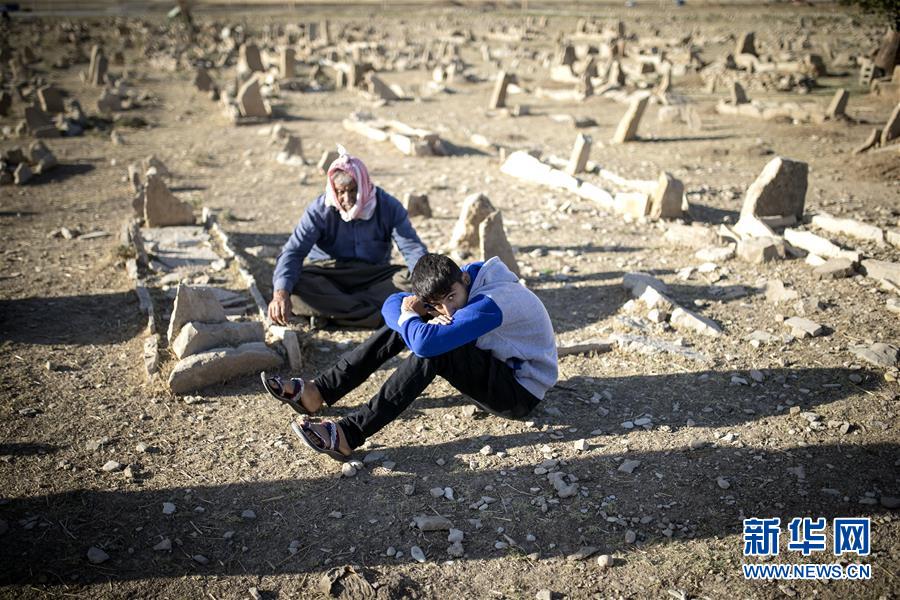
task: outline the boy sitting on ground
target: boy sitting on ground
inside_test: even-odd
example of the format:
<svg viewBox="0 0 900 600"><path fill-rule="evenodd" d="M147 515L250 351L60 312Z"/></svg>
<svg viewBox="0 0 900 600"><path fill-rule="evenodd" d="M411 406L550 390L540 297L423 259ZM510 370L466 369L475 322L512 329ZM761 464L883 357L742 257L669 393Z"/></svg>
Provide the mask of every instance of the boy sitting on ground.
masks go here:
<svg viewBox="0 0 900 600"><path fill-rule="evenodd" d="M505 418L521 418L529 414L558 379L556 342L551 322L543 303L496 257L459 268L449 257L429 253L420 258L411 275L412 294L399 292L388 297L381 309L386 325L316 378L307 381L297 378L286 380L261 374L267 391L301 414L316 414L324 404L332 405L362 383L385 362L407 348L413 353L400 364L373 398L339 420L292 422L292 429L311 449L345 461L355 448L399 416L438 375L486 411Z"/></svg>

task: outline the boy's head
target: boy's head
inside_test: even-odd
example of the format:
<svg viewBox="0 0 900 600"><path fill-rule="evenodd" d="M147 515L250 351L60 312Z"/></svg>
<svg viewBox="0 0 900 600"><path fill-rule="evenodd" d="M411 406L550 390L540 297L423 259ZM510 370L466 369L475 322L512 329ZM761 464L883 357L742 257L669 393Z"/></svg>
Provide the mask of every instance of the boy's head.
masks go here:
<svg viewBox="0 0 900 600"><path fill-rule="evenodd" d="M429 253L419 259L411 275L411 285L413 293L422 301L432 307L439 313L450 317L458 310L466 305L468 301L468 286L470 282L469 274L463 272L453 260L444 255Z"/></svg>

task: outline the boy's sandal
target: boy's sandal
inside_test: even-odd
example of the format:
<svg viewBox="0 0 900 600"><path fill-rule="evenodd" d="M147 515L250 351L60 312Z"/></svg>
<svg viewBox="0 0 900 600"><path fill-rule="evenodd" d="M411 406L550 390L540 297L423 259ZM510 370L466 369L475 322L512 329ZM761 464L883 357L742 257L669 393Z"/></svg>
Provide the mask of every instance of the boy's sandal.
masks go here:
<svg viewBox="0 0 900 600"><path fill-rule="evenodd" d="M324 428L326 432L325 436L311 426L311 422L305 419L300 423L291 421L291 429L309 448L317 452L325 454L334 459L341 462L345 462L351 459L350 455L345 455L339 451L338 425L334 422L325 420L316 423Z"/></svg>
<svg viewBox="0 0 900 600"><path fill-rule="evenodd" d="M294 393L289 393L285 392L283 380L280 376L268 376L264 370L261 374L261 380L267 392L274 398L286 404L295 411L302 415L306 415L311 414L303 406L300 400L304 384L303 380L299 378L291 378L294 385Z"/></svg>

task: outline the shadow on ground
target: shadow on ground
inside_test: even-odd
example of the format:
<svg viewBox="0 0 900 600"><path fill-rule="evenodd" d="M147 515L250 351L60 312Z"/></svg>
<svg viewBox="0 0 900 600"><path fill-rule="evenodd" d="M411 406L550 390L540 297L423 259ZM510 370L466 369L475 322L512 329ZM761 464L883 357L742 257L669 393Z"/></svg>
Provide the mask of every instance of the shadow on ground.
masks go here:
<svg viewBox="0 0 900 600"><path fill-rule="evenodd" d="M374 567L397 562L383 554L386 547L419 545L434 562L447 558L447 532L422 532L408 525L415 514L444 515L466 534L464 561L540 552L542 558L563 557L586 545L624 554L627 563L632 547L622 542L626 528L637 532L639 549L684 539L721 537L740 533L744 516L782 517L783 523L796 516L836 517L877 516L887 511L876 503L859 503L869 492L896 495L895 461L900 447L897 443L858 444L828 431L801 448L777 449L716 440L708 428L739 425L753 421L771 425L769 418L789 419L778 406L783 399L802 400L804 411L839 401L858 390L847 382L848 369L803 369L771 372L762 385L729 389L721 383L730 373L714 372L600 379L575 377L550 393L533 426L512 420L500 436L467 436L467 416L451 406L465 403L458 394L421 398L404 417L451 405L426 423L434 443L418 444L413 430L408 431L409 445L371 448L385 455L351 479L336 479L337 465L326 458L303 451L298 443L281 455L301 472L321 475L268 481L251 481L151 490L121 481L119 490L75 490L24 498L6 498L0 507L0 516L9 526L0 549L0 583L81 583L121 580L178 578L193 575L256 575L312 573L331 565L351 563ZM545 457L541 445L557 442L566 444L587 437L591 447L559 467L577 477L581 492L572 498L558 499L546 476L531 473ZM669 426L674 440L665 451L630 450L622 444L620 422L626 414L654 414L654 427ZM431 497L429 485L452 486L457 501ZM87 549L101 547L111 558L98 566L88 562ZM589 392L608 389L613 397L599 402L610 414L602 417ZM494 548L499 526L517 545L501 552ZM687 433L707 441L691 450L683 423L689 417L697 422ZM641 462L631 474L617 470L623 458ZM496 500L480 511L469 504L488 495ZM152 549L166 537L173 543L171 552ZM701 393L707 381L727 394ZM163 502L175 503L176 513L163 515ZM412 496L403 494L404 483L418 486ZM799 394L802 387L822 390L811 396ZM625 437L640 446L640 430ZM726 491L716 482L719 476L732 482ZM255 519L240 517L246 508L255 511ZM294 555L287 550L293 540L301 541ZM397 464L390 468L380 465L387 458ZM194 560L197 554L209 560L205 565ZM536 535L536 542L525 542L528 533ZM479 453L489 443L493 453Z"/></svg>

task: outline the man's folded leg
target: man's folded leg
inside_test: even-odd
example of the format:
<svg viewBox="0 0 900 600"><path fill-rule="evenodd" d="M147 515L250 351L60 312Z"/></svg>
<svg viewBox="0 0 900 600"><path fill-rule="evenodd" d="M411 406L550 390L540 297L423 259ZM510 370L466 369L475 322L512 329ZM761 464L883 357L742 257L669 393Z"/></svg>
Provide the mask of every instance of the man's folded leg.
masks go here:
<svg viewBox="0 0 900 600"><path fill-rule="evenodd" d="M355 448L395 419L424 391L437 375L442 376L458 390L472 398L482 408L494 414L507 418L520 418L529 414L540 401L517 382L512 369L485 350L478 349L473 342L438 356L426 358L413 355L405 359L379 390L377 394L364 405L343 418L339 422L351 448Z"/></svg>
<svg viewBox="0 0 900 600"><path fill-rule="evenodd" d="M375 332L364 342L341 356L333 366L315 377L314 381L326 404L331 405L361 384L385 362L407 348L400 334L386 326Z"/></svg>

